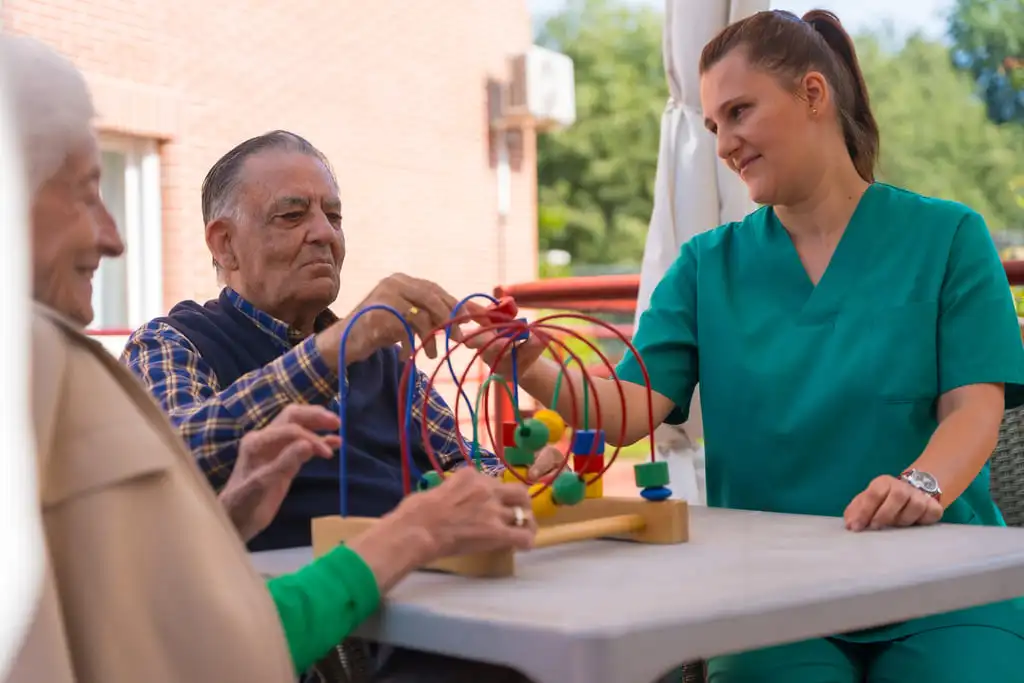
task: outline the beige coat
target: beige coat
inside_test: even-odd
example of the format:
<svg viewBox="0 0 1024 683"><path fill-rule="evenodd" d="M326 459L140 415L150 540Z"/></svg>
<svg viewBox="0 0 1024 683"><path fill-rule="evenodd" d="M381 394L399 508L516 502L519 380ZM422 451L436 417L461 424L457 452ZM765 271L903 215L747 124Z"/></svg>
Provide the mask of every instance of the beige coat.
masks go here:
<svg viewBox="0 0 1024 683"><path fill-rule="evenodd" d="M30 683L281 683L295 680L281 625L266 587L249 562L244 545L168 420L131 374L100 345L52 311L37 306L32 329L33 410L38 456L40 493L49 567L36 619L10 681Z"/></svg>

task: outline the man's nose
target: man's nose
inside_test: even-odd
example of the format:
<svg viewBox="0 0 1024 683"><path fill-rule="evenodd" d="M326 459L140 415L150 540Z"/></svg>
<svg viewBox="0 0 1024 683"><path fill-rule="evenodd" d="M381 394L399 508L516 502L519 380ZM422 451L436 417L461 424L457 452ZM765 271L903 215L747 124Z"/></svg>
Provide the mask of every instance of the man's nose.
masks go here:
<svg viewBox="0 0 1024 683"><path fill-rule="evenodd" d="M335 226L331 222L327 215L321 210L316 210L311 217L307 235L307 240L314 243L328 243L337 239Z"/></svg>

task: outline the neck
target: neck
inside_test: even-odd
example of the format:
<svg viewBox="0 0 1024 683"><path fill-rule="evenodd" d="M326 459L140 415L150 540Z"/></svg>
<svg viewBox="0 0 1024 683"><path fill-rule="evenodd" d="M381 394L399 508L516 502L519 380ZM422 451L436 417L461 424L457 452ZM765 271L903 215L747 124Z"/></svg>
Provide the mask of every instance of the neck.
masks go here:
<svg viewBox="0 0 1024 683"><path fill-rule="evenodd" d="M230 280L225 283L233 289L244 299L260 310L283 322L292 328L301 332L304 337L313 334L315 330L315 321L322 311L324 307L299 306L293 302L272 300L258 292Z"/></svg>
<svg viewBox="0 0 1024 683"><path fill-rule="evenodd" d="M774 207L779 219L795 241L813 240L818 241L838 240L849 222L861 198L870 185L858 173L849 158L843 155L845 162L825 173L813 191L804 199L794 204Z"/></svg>

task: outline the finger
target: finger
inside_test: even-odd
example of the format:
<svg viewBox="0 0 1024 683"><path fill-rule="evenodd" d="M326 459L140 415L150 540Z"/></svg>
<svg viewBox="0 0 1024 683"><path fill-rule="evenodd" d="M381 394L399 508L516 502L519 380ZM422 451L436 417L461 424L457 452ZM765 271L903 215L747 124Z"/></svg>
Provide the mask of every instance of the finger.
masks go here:
<svg viewBox="0 0 1024 683"><path fill-rule="evenodd" d="M915 525L922 519L929 506L930 497L918 491L914 491L908 498L907 502L903 509L895 520L894 525L904 527Z"/></svg>
<svg viewBox="0 0 1024 683"><path fill-rule="evenodd" d="M909 486L891 485L888 494L879 506L868 525L872 529L880 529L896 525L897 519L911 499Z"/></svg>
<svg viewBox="0 0 1024 683"><path fill-rule="evenodd" d="M555 472L557 470L561 470L561 465L565 459L562 453L554 447L549 445L544 447L538 455L534 465L530 468L529 473L531 478L536 479Z"/></svg>
<svg viewBox="0 0 1024 683"><path fill-rule="evenodd" d="M306 428L295 423L285 424L272 424L252 433L254 436L249 447L258 460L262 462L276 457L281 451L294 442L302 441L307 442L320 454L326 457L332 457L334 449L328 443L327 437L321 436Z"/></svg>
<svg viewBox="0 0 1024 683"><path fill-rule="evenodd" d="M939 501L927 495L928 500L924 512L917 523L921 525L927 525L934 524L940 521L944 513L944 509Z"/></svg>
<svg viewBox="0 0 1024 683"><path fill-rule="evenodd" d="M848 528L854 531L860 531L866 528L884 500L888 491L888 482L882 478L878 478L870 484L868 488L856 497L848 510L847 522Z"/></svg>
<svg viewBox="0 0 1024 683"><path fill-rule="evenodd" d="M313 431L336 431L340 426L340 418L336 412L319 405L303 404L293 404L288 405L271 421L270 425L285 424L295 424Z"/></svg>
<svg viewBox="0 0 1024 683"><path fill-rule="evenodd" d="M284 448L274 460L262 466L256 471L255 476L266 484L284 479L291 480L297 475L302 466L314 456L315 450L309 442L299 441L291 444Z"/></svg>
<svg viewBox="0 0 1024 683"><path fill-rule="evenodd" d="M517 529L537 530L537 521L530 506L518 506L501 507L500 519L502 524ZM519 515L516 511L517 509L522 511L522 523L518 524Z"/></svg>
<svg viewBox="0 0 1024 683"><path fill-rule="evenodd" d="M415 336L421 340L423 349L426 355L432 359L437 358L437 350L435 332L438 325L433 324L431 314L424 308L423 304L417 303L415 298L403 295L403 305L408 312L405 317ZM410 341L404 333L401 342L403 348L406 352L405 358L410 357L413 350L409 348Z"/></svg>
<svg viewBox="0 0 1024 683"><path fill-rule="evenodd" d="M495 482L496 486L494 494L501 504L511 509L517 506L532 510L532 500L529 493L529 489L523 484L518 482Z"/></svg>

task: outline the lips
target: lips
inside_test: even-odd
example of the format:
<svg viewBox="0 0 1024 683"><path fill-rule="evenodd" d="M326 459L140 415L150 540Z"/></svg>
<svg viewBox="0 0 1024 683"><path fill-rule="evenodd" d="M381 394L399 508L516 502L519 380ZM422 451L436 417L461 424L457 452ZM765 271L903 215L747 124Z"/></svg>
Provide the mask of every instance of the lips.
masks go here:
<svg viewBox="0 0 1024 683"><path fill-rule="evenodd" d="M745 172L752 164L761 159L761 155L754 155L734 163L738 173L742 176Z"/></svg>

